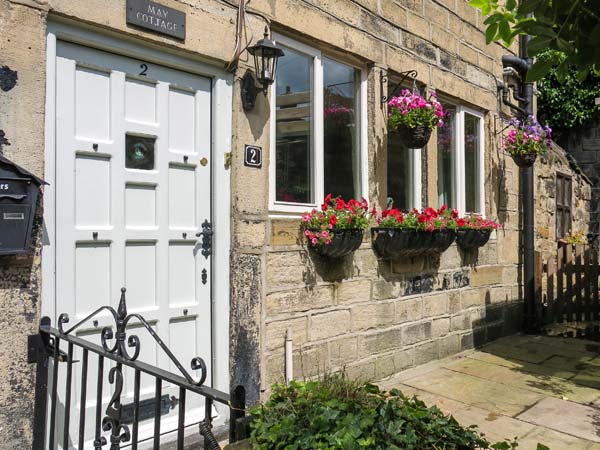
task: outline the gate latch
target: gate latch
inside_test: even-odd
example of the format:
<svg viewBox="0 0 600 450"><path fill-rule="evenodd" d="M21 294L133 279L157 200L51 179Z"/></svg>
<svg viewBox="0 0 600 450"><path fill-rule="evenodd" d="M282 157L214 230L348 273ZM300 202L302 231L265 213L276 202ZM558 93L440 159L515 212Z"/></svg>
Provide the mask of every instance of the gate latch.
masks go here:
<svg viewBox="0 0 600 450"><path fill-rule="evenodd" d="M202 254L207 260L212 254L213 238L213 234L212 224L206 219L202 224L202 232L196 233L196 237L202 237L202 241L201 245L202 249Z"/></svg>

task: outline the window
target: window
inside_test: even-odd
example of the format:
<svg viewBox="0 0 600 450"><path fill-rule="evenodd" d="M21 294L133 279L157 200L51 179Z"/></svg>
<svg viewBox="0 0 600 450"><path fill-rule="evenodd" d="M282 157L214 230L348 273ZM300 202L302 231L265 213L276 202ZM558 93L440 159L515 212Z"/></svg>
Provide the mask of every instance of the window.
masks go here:
<svg viewBox="0 0 600 450"><path fill-rule="evenodd" d="M387 148L387 205L403 210L410 210L413 208L421 209L421 192L422 188L421 175L421 160L422 154L421 149L408 149L396 133L392 131L388 133ZM413 89L408 86L400 88L396 90L397 83L392 79L388 86L388 96L392 96L394 91L398 92L402 89Z"/></svg>
<svg viewBox="0 0 600 450"><path fill-rule="evenodd" d="M364 82L365 78L360 70L322 55L320 51L278 35L277 42L283 47L285 55L279 59L276 78L272 91L271 145L274 162L271 166L270 209L281 212L301 212L320 203L327 193L347 199L363 197L363 181L366 177L366 152L362 150L365 143L363 137L365 95Z"/></svg>
<svg viewBox="0 0 600 450"><path fill-rule="evenodd" d="M562 238L571 233L571 215L572 193L572 181L570 176L559 173L558 172L556 175L556 238Z"/></svg>
<svg viewBox="0 0 600 450"><path fill-rule="evenodd" d="M464 107L443 102L445 111L444 124L437 132L438 194L438 206L445 204L451 207L456 207L461 213L472 212L481 214L485 213L484 184L484 132L483 123L484 119L482 114Z"/></svg>

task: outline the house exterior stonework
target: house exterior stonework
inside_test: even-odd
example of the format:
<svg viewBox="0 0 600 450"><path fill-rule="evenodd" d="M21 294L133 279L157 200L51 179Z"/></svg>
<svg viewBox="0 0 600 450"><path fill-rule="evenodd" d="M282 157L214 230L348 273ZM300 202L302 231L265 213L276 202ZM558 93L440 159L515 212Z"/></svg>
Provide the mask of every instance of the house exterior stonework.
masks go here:
<svg viewBox="0 0 600 450"><path fill-rule="evenodd" d="M483 176L485 216L499 220L501 226L478 252L463 252L455 244L438 257L424 256L390 261L378 260L372 250L369 231L355 255L333 262L310 253L299 230L299 214L284 214L270 204L269 166L273 164L271 96L258 95L255 109L244 112L240 97L240 79L248 69L254 70L253 61L243 58L227 83L231 84L231 163L225 164L231 183L217 188L229 190L231 238L228 271L230 295L214 301L229 302L228 333L229 355L212 355L228 361L230 385L244 384L249 405L267 396L269 386L285 377L285 333L292 330L294 377L313 377L328 371L345 369L350 376L370 380L384 379L401 370L447 356L521 330L523 313L521 280L519 170L501 148L501 135L509 112L499 105L496 82L502 76L501 56L518 49L485 44L483 19L465 0L253 0L249 6L249 34L259 39L268 20L272 31L355 68L363 73L364 167L363 189L371 205L385 207L388 196L387 112L379 97L389 88L380 75L390 77L411 69L418 70L417 82L426 90L435 91L447 101L482 116L484 133ZM125 0L0 0L0 64L18 72L17 86L6 92L0 91L0 126L11 145L2 146L2 154L43 178L47 172L45 121L53 112L46 96L47 40L48 24L55 23L142 45L153 51L176 55L221 69L230 59L235 43L237 3L223 0L160 0L161 4L178 9L188 16L185 42L126 25ZM0 256L0 336L6 351L0 353L0 430L11 437L0 444L1 449L30 447L34 374L27 362L27 335L35 333L42 313L43 259L47 251L40 203L32 256ZM555 246L553 184L556 170L573 176L573 229L587 229L591 186L558 151L536 164L537 248L549 254ZM422 206L438 206L438 141L435 131L427 147L421 150L418 197ZM246 143L263 148L262 169L245 167L242 152Z"/></svg>

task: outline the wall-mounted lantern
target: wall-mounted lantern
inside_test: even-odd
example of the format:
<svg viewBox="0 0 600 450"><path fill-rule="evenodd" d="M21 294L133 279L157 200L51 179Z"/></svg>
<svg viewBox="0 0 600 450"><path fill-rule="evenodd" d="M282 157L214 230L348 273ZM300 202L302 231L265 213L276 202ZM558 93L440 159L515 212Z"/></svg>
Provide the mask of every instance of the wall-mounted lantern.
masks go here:
<svg viewBox="0 0 600 450"><path fill-rule="evenodd" d="M248 48L248 52L254 57L254 63L257 81L262 85L256 87L254 77L250 71L247 71L242 80L242 103L245 111L252 110L255 104L257 93L262 92L266 95L269 86L274 82L276 71L278 58L284 55L283 50L277 46L276 42L268 38L268 29L265 27L264 37L253 46Z"/></svg>

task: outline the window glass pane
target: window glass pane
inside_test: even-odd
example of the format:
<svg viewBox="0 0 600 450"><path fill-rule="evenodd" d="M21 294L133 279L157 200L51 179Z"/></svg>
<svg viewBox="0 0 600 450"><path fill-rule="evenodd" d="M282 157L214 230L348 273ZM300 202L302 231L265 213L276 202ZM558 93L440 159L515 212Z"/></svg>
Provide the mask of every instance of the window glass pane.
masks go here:
<svg viewBox="0 0 600 450"><path fill-rule="evenodd" d="M300 203L309 203L313 202L312 181L312 69L313 65L312 58L288 48L284 48L285 55L279 59L276 84L276 132L275 167L276 201Z"/></svg>
<svg viewBox="0 0 600 450"><path fill-rule="evenodd" d="M467 212L473 212L482 213L479 209L479 182L480 178L479 169L480 129L480 118L467 113L464 113L464 136L465 184L465 208Z"/></svg>
<svg viewBox="0 0 600 450"><path fill-rule="evenodd" d="M411 153L415 150L409 150L402 142L398 134L391 132L388 136L387 154L388 158L387 176L388 196L388 202L393 201L393 207L404 210L408 210L412 208L412 187L414 180L412 176L412 162Z"/></svg>
<svg viewBox="0 0 600 450"><path fill-rule="evenodd" d="M345 199L360 198L361 194L359 138L359 100L360 71L356 69L328 59L323 57L324 97L324 193L335 197L340 196Z"/></svg>
<svg viewBox="0 0 600 450"><path fill-rule="evenodd" d="M454 191L454 172L453 168L455 155L455 133L456 109L454 106L445 104L444 109L445 114L444 119L444 125L437 130L438 166L438 200L439 206L445 204L450 207L456 207Z"/></svg>
<svg viewBox="0 0 600 450"><path fill-rule="evenodd" d="M126 168L142 170L154 170L155 152L155 146L156 138L150 138L131 135L127 134L125 146L126 147L125 164Z"/></svg>

